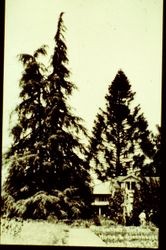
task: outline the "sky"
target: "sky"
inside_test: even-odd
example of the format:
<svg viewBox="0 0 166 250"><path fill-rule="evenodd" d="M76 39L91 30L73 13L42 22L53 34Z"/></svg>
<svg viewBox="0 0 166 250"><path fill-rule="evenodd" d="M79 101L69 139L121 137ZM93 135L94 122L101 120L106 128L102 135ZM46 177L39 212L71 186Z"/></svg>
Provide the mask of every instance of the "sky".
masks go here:
<svg viewBox="0 0 166 250"><path fill-rule="evenodd" d="M163 0L6 0L5 19L5 36L4 79L3 106L3 125L2 146L4 151L10 146L11 142L9 135L9 115L19 102L19 90L18 85L23 69L21 63L19 63L17 55L21 53L32 53L43 44L49 45L48 53L52 53L54 46L54 36L56 32L58 19L61 12L65 12L63 19L66 27L65 37L68 50L69 63L68 67L71 72L71 80L75 83L78 88L70 98L70 103L76 114L83 118L85 122L84 125L91 131L92 125L99 108L104 106L105 102L104 98L107 93L108 87L115 77L120 68L126 75L132 87L132 91L136 92L135 103L140 105L143 113L149 124L149 128L156 133L156 125L161 123L161 95L162 63L162 14Z"/></svg>

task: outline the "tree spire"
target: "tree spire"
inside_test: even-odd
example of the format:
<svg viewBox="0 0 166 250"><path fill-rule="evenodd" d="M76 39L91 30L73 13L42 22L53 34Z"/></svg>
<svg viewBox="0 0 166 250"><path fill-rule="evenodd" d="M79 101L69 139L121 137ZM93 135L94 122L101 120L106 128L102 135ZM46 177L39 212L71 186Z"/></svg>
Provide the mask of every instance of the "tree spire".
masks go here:
<svg viewBox="0 0 166 250"><path fill-rule="evenodd" d="M145 159L153 156L153 146L150 139L150 133L148 129L148 124L142 113L141 115L139 105L133 108L132 103L135 93L131 91L131 86L126 76L122 70L119 70L109 88L105 98L106 100L106 105L105 109L101 109L97 115L94 125L89 150L89 161L91 158L91 163L94 167L100 179L104 179L110 176L114 177L121 175L125 175L127 170L130 166L143 168Z"/></svg>

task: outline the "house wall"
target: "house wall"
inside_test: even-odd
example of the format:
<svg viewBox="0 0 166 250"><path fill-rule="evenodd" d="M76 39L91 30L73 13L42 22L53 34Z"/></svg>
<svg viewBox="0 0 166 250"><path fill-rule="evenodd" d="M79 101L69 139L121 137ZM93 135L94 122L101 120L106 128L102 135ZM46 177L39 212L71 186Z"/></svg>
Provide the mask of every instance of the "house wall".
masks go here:
<svg viewBox="0 0 166 250"><path fill-rule="evenodd" d="M129 175L122 177L121 178L117 180L117 185L119 182L119 186L124 190L124 201L123 206L124 214L128 215L129 217L133 209L134 195L135 190L136 186L138 189L140 186L139 181L139 177L136 176L132 174L129 174ZM103 214L103 211L107 209L109 205L109 198L111 194L112 196L111 190L110 193L104 194L94 194L94 201L92 205L94 205L95 209L97 209L98 210L98 214Z"/></svg>

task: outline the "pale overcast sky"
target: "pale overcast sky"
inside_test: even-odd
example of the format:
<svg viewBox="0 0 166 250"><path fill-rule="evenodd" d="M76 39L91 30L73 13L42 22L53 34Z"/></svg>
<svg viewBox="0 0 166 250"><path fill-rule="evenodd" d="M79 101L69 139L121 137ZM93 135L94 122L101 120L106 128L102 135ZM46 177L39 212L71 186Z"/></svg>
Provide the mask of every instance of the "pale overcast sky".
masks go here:
<svg viewBox="0 0 166 250"><path fill-rule="evenodd" d="M18 61L17 55L21 53L32 53L43 44L48 44L52 53L54 46L54 36L56 32L58 17L61 12L65 12L64 21L67 30L65 34L66 44L68 48L69 68L72 73L71 78L80 90L75 92L71 98L71 104L75 109L77 114L85 120L85 126L91 130L92 125L99 108L105 103L104 99L109 85L113 80L118 70L122 69L128 78L132 86L132 90L136 92L135 103L141 105L141 109L149 123L151 129L156 132L155 128L156 124L160 124L161 110L161 94L162 40L162 14L163 0L6 0L5 43L4 83L3 124L3 146L4 150L9 146L11 141L9 137L9 115L18 102L18 97L19 93L18 84L23 69Z"/></svg>

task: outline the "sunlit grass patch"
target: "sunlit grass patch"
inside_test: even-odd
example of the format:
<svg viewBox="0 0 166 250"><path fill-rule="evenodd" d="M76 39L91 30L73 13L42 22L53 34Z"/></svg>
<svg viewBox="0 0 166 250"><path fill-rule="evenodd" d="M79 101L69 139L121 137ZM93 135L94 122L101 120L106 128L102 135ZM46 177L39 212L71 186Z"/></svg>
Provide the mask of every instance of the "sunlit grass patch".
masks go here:
<svg viewBox="0 0 166 250"><path fill-rule="evenodd" d="M1 219L1 244L14 244L35 245L62 245L66 244L68 235L68 226L63 223L51 223L44 221L40 221L26 220L24 221L12 219L11 220L7 219Z"/></svg>

